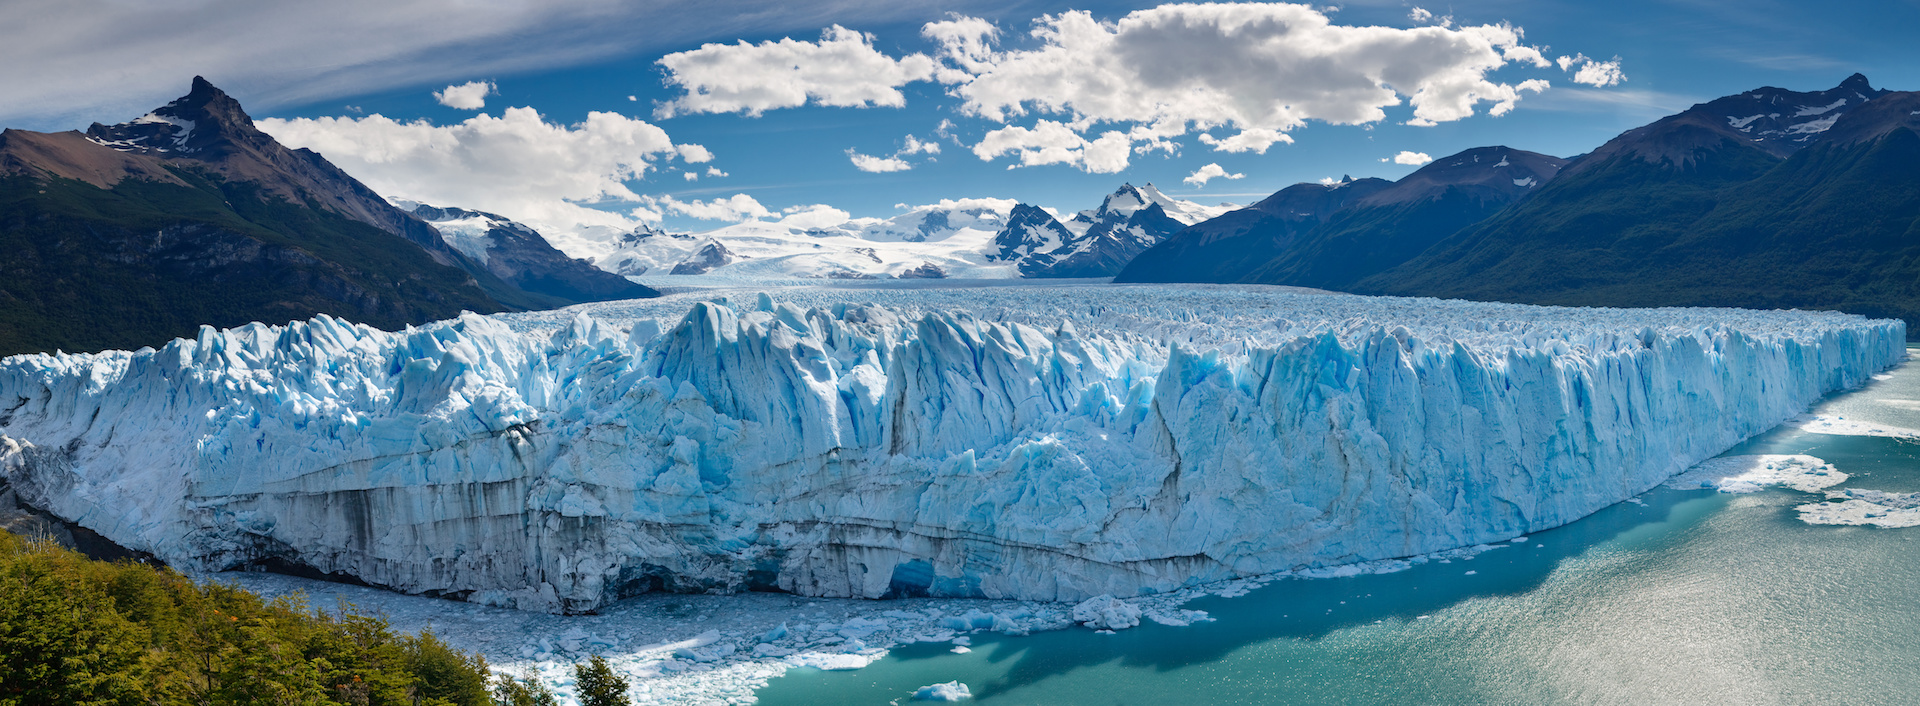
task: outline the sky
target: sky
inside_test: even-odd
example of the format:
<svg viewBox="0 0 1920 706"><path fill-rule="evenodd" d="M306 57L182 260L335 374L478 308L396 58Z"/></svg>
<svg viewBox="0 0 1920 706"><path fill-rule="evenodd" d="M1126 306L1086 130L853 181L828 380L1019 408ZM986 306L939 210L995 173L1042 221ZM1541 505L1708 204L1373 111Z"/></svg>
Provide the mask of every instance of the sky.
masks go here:
<svg viewBox="0 0 1920 706"><path fill-rule="evenodd" d="M1857 71L1885 89L1920 89L1920 1L1799 3L1764 0L1377 2L1322 4L864 0L817 2L534 0L347 0L325 3L259 3L246 0L0 0L0 126L56 131L129 120L182 94L199 74L240 100L259 125L284 143L315 149L386 196L499 213L556 234L570 253L640 224L701 231L744 219L886 217L944 199L1003 197L1069 212L1092 207L1122 183L1153 183L1170 195L1206 203L1249 203L1296 182L1371 176L1398 179L1427 161L1477 146L1499 145L1563 156L1585 153L1621 132L1703 101L1767 85L1803 90L1827 89Z"/></svg>

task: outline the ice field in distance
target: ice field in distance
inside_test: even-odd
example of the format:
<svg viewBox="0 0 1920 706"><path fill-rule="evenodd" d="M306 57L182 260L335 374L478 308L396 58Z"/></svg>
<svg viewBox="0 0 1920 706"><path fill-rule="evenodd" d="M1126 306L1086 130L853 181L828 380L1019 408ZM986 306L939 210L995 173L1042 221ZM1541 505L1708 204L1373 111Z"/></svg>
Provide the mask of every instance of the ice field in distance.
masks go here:
<svg viewBox="0 0 1920 706"><path fill-rule="evenodd" d="M703 292L529 314L470 316L391 334L324 317L285 326L251 325L137 352L17 356L0 362L0 423L6 476L27 501L188 570L210 571L277 560L409 592L540 611L581 612L639 592L773 588L811 597L943 596L1056 601L1163 593L1207 582L1419 555L1502 540L1566 523L1641 492L1905 358L1903 323L1833 313L1577 309L1303 293L1256 287L1012 287L907 289L808 287Z"/></svg>

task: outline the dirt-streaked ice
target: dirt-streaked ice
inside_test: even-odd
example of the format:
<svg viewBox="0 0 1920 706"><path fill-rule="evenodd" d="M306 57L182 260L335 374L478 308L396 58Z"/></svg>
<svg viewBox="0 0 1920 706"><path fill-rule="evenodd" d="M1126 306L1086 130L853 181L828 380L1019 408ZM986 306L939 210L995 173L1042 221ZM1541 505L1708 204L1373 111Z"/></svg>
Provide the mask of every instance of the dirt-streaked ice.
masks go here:
<svg viewBox="0 0 1920 706"><path fill-rule="evenodd" d="M13 440L0 463L24 500L186 569L210 570L274 560L401 590L539 610L585 611L645 590L737 590L755 585L815 596L933 595L1068 601L1163 592L1212 581L1402 557L1496 541L1563 524L1643 491L1903 359L1904 324L1830 313L1581 309L1289 293L1256 288L1107 286L900 290L813 288L696 294L538 314L469 316L391 334L329 318L201 333L152 351L18 356L0 362L0 424Z"/></svg>

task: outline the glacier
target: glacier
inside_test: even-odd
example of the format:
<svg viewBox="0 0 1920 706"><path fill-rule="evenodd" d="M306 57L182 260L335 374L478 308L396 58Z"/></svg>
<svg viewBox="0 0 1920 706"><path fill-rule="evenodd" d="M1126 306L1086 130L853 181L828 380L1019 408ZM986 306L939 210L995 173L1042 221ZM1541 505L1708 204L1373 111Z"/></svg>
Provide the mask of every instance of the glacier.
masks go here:
<svg viewBox="0 0 1920 706"><path fill-rule="evenodd" d="M645 591L777 590L823 597L947 596L1056 601L1161 593L1215 581L1407 557L1494 542L1564 524L1638 494L1906 358L1904 323L1826 312L1707 309L1585 309L1370 297L1231 286L1042 286L890 288L821 286L698 292L526 314L474 315L391 333L330 318L202 332L155 350L17 356L0 361L0 473L25 502L191 572L277 564L403 591L539 611L584 612Z"/></svg>

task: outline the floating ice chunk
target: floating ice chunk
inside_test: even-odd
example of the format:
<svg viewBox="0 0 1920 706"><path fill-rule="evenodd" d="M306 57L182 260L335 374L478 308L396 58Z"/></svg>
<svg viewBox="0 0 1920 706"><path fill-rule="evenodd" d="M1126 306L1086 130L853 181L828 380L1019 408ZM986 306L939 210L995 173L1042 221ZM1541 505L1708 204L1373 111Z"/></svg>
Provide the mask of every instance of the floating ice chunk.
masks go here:
<svg viewBox="0 0 1920 706"><path fill-rule="evenodd" d="M795 650L770 644L759 644L754 647L752 653L755 657L764 658L776 658L794 654Z"/></svg>
<svg viewBox="0 0 1920 706"><path fill-rule="evenodd" d="M957 681L920 687L914 694L913 699L917 701L933 701L948 702L964 700L972 698L969 687L965 684Z"/></svg>
<svg viewBox="0 0 1920 706"><path fill-rule="evenodd" d="M1104 594L1083 601L1074 607L1071 614L1074 621L1095 629L1124 629L1138 626L1142 614L1138 607L1109 595Z"/></svg>
<svg viewBox="0 0 1920 706"><path fill-rule="evenodd" d="M1864 422L1837 416L1807 414L1799 416L1790 421L1787 425L1809 432L1834 435L1882 437L1913 441L1920 441L1920 430Z"/></svg>
<svg viewBox="0 0 1920 706"><path fill-rule="evenodd" d="M768 631L759 637L759 641L763 643L770 643L785 639L791 634L790 630L786 622L782 622L779 626Z"/></svg>
<svg viewBox="0 0 1920 706"><path fill-rule="evenodd" d="M883 618L871 619L856 617L844 622L836 633L847 639L861 639L867 637L889 625L888 620Z"/></svg>
<svg viewBox="0 0 1920 706"><path fill-rule="evenodd" d="M1821 459L1805 455L1744 455L1710 459L1667 481L1668 487L1680 489L1714 489L1726 493L1753 493L1768 487L1779 486L1807 492L1815 492L1844 482L1849 477Z"/></svg>
<svg viewBox="0 0 1920 706"><path fill-rule="evenodd" d="M1826 502L1804 504L1797 507L1799 519L1810 524L1835 525L1867 525L1888 528L1898 528L1920 526L1920 493L1904 494L1870 490L1848 490L1828 493Z"/></svg>
<svg viewBox="0 0 1920 706"><path fill-rule="evenodd" d="M994 628L998 616L992 613L970 608L966 613L959 616L949 616L941 621L940 626L957 631L965 631Z"/></svg>
<svg viewBox="0 0 1920 706"><path fill-rule="evenodd" d="M950 651L955 654L967 654L971 652L971 648L966 646L957 645L952 647Z"/></svg>
<svg viewBox="0 0 1920 706"><path fill-rule="evenodd" d="M875 653L822 653L814 652L789 655L786 660L795 666L811 667L825 671L840 671L862 669L885 655L885 650Z"/></svg>
<svg viewBox="0 0 1920 706"><path fill-rule="evenodd" d="M1213 620L1205 610L1187 610L1164 611L1158 610L1144 613L1148 619L1160 624L1175 627L1182 627L1197 622L1209 622Z"/></svg>

